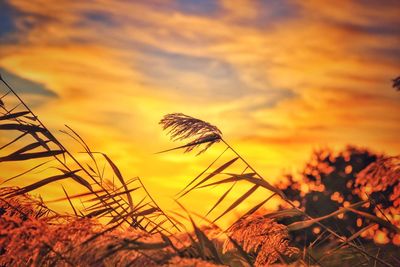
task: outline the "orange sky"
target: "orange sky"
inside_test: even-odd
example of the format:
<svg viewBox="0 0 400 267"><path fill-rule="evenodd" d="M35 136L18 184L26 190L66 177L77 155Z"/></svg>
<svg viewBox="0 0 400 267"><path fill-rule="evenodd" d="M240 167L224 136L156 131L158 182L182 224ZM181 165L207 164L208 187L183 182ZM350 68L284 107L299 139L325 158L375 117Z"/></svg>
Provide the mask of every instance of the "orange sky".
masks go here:
<svg viewBox="0 0 400 267"><path fill-rule="evenodd" d="M400 94L391 88L391 79L400 74L400 4L396 1L193 1L110 1L102 0L80 1L10 0L0 5L0 70L49 128L56 131L67 124L79 132L95 150L107 153L119 166L126 177L140 176L162 207L173 208L173 197L188 181L199 173L223 148L217 145L201 156L176 152L158 155L152 153L178 145L170 143L157 123L165 113L180 112L204 119L218 126L232 145L267 178L275 182L283 172L297 172L315 148L328 147L339 149L348 144L365 146L379 152L398 154L400 147L398 136L400 129ZM213 204L205 205L204 199L215 199L220 190L198 192L185 200L189 208L203 213ZM44 197L56 195L58 184L41 191ZM65 135L57 134L67 146L75 147Z"/></svg>

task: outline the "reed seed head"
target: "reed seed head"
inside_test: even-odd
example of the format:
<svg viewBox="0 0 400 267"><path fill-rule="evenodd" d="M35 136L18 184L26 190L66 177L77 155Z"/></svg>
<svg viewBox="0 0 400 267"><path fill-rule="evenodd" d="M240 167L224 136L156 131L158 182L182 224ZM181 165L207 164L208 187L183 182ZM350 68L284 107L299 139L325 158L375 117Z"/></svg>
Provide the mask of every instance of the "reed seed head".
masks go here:
<svg viewBox="0 0 400 267"><path fill-rule="evenodd" d="M265 266L275 262L283 255L291 257L292 255L300 253L296 247L289 246L289 239L288 230L286 226L278 223L271 219L258 215L253 215L242 219L235 223L229 230L229 236L237 242L243 247L243 250L249 253L254 253L257 255L255 263L256 266ZM231 242L226 242L224 249L226 251L235 247Z"/></svg>
<svg viewBox="0 0 400 267"><path fill-rule="evenodd" d="M185 148L185 152L189 152L205 143L205 146L198 154L205 152L209 147L215 143L219 142L222 138L222 132L215 126L209 123L199 119L180 113L172 113L164 116L160 123L162 125L163 129L168 131L167 133L173 141L180 141L188 139L192 139L186 144L181 148Z"/></svg>

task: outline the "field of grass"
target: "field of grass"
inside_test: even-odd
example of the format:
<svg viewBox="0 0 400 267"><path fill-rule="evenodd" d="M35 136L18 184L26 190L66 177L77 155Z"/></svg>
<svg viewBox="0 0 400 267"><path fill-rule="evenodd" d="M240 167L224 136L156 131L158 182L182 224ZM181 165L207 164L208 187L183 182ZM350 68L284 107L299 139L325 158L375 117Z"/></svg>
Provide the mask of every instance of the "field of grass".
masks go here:
<svg viewBox="0 0 400 267"><path fill-rule="evenodd" d="M232 145L225 141L220 130L207 122L179 113L168 114L159 122L173 141L181 141L185 144L171 150L183 150L189 153L205 153L214 143L222 143L225 147L222 154L177 194L177 202L181 207L181 213L166 213L157 203L157 196L151 196L140 178L125 179L116 165L106 154L94 152L72 128L68 127L64 133L81 145L90 160L83 162L65 147L2 78L8 89L0 98L0 131L4 140L9 140L0 147L0 170L9 163L30 162L29 169L13 177L0 177L0 266L266 266L270 265L321 266L400 266L399 248L400 244L400 157L376 154L368 150L349 146L340 152L324 150L316 151L300 175L287 175L277 184L273 184L259 174L245 158ZM66 215L50 209L41 199L31 195L32 191L61 180L71 180L81 185L84 190L78 194L71 195L66 188L56 201L68 203L74 213ZM185 208L183 196L189 197L193 190L209 190L222 185L228 188L215 203L205 203L210 206L208 214L195 214ZM252 208L226 229L220 229L216 222L247 201L258 188L272 194ZM23 187L8 187L4 184L10 180L21 179L30 174L43 175L31 184ZM249 189L221 210L221 205L234 188L246 184ZM267 204L272 198L279 199L279 210L269 210ZM221 163L221 155L228 152L235 156ZM197 226L193 216L200 216L206 223ZM73 204L78 199L85 208L79 208ZM219 211L216 216L210 217L212 211ZM190 230L186 228L185 219L191 226ZM52 175L43 177L44 170Z"/></svg>

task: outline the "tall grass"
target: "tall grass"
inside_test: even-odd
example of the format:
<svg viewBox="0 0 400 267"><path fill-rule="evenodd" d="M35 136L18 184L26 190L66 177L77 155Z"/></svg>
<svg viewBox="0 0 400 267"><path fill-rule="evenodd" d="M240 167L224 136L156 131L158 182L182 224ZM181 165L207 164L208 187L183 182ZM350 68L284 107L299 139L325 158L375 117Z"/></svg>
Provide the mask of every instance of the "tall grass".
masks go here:
<svg viewBox="0 0 400 267"><path fill-rule="evenodd" d="M399 157L381 157L361 172L354 182L361 191L369 186L373 186L372 192L384 192L390 187L391 206L380 207L378 199L369 196L320 216L312 216L302 207L287 195L288 190L270 183L230 144L223 138L222 131L208 122L179 113L168 114L159 122L174 141L186 141L183 145L162 152L183 149L186 153L198 150L197 154L205 153L213 144L220 143L224 148L220 155L177 194L177 201L187 216L166 213L157 204L139 177L127 180L114 162L104 153L94 152L79 134L68 126L61 132L73 139L83 148L88 160L80 160L64 146L40 120L5 80L0 76L5 89L0 98L0 129L6 142L0 146L0 165L6 163L35 162L29 169L3 180L0 192L0 265L69 266L212 266L220 265L237 266L265 266L276 263L302 265L328 265L329 260L337 262L336 254L344 253L347 262L356 261L364 265L379 264L385 266L395 266L400 260L396 258L381 257L379 253L375 253L362 242L361 235L376 225L386 231L399 234L398 222L387 217L389 211L399 211ZM228 184L228 189L212 204L203 219L209 223L208 227L198 227L192 218L192 214L180 202L194 190ZM82 186L83 191L78 194L71 194L63 187L63 195L52 201L64 201L70 205L73 215L62 215L49 209L41 199L35 199L28 194L37 189L61 180L70 180ZM261 189L271 194L244 214L229 229L219 229L215 222L230 213ZM347 236L324 222L346 213L356 214L369 223L365 227ZM322 230L311 243L296 247L290 239L292 233L300 233L317 225ZM21 179L40 174L35 182L19 188L5 187L10 180ZM249 190L228 203L228 198L242 182L250 186ZM267 212L264 207L274 197L281 199L281 209ZM186 230L183 218L191 223L192 230ZM363 208L372 204L380 214ZM222 163L222 155L229 153L233 156ZM83 207L74 205L75 200L81 200ZM238 165L243 166L240 172L235 171ZM52 173L48 177L42 178L46 172ZM227 204L227 208L221 210L223 203ZM208 218L218 210L218 215Z"/></svg>
<svg viewBox="0 0 400 267"><path fill-rule="evenodd" d="M70 152L60 142L46 127L4 79L0 78L6 87L6 91L0 97L1 102L0 131L17 135L0 148L1 152L14 146L14 150L7 155L0 157L0 163L5 162L34 161L36 165L24 172L3 181L4 183L17 178L22 179L33 172L38 170L49 171L56 171L55 175L45 178L41 177L38 181L17 190L9 195L10 196L27 193L38 188L60 180L71 179L84 187L87 193L69 196L65 190L66 197L72 205L71 199L78 198L82 199L88 206L75 215L86 217L108 218L108 224L122 225L126 224L139 229L151 232L168 231L173 227L179 227L162 211L154 200L148 193L142 181L138 178L126 180L119 169L106 154L93 152L83 139L71 128L67 126L62 132L72 138L81 145L90 160L90 163L82 163ZM17 103L13 106L8 106L6 102ZM101 164L100 160L104 160L106 165ZM136 202L133 201L133 193L135 194ZM50 161L53 165L48 168Z"/></svg>
<svg viewBox="0 0 400 267"><path fill-rule="evenodd" d="M381 218L373 214L358 210L358 208L371 204L375 205L378 203L371 203L371 199L360 201L341 208L324 216L314 218L302 210L285 195L284 192L277 187L272 185L257 172L235 149L222 138L222 134L219 129L218 141L221 141L227 147L221 152L231 151L235 156L231 159L222 163L213 169L211 169L216 163L220 157L213 161L209 166L187 185L180 194L181 198L195 189L205 188L223 184L231 184L231 186L212 207L208 214L219 205L220 205L233 188L240 180L250 184L251 188L233 202L221 213L213 220L216 221L245 201L259 188L271 191L273 196L277 195L285 202L289 209L281 210L273 214L273 216L290 216L294 215L300 217L300 220L291 223L286 227L291 231L299 231L310 227L317 224L320 227L332 237L342 246L347 246L371 260L386 266L392 266L391 263L371 253L358 244L352 241L355 237L346 238L324 223L324 220L343 214L347 212L352 212L366 219L372 223L376 223L382 227L396 234L400 234L400 229L390 221ZM169 133L172 133L172 139L177 140L182 140L189 139L188 143L173 149L185 148L187 152L192 150L199 145L190 139L194 133L187 134L187 130L186 119L181 121L182 114L168 114L160 123L167 129L173 126ZM397 161L393 163L399 157L393 157L377 162L368 168L363 172L370 173L372 168L374 173L379 173L379 169L390 170L379 174L380 180L375 177L375 181L381 181L381 186L390 186L399 181L399 165ZM196 128L197 131L202 132L206 131L210 124L201 120L195 119L185 115L185 119L190 118L190 122L195 122L200 128ZM255 206L243 217L239 220L246 220L246 216L250 215L254 213L272 198L271 195L259 204ZM240 173L234 173L230 172L230 168L239 161L245 165L244 170ZM315 259L305 248L304 253L304 260L319 263L318 259ZM398 186L396 191L388 197L396 201L393 207L398 211ZM203 142L206 146L200 151L203 152L215 142L212 138L211 143ZM359 183L368 179L366 178L356 180ZM203 124L206 129L200 129ZM361 232L353 234L361 235ZM361 173L360 177L366 176ZM375 190L380 191L377 187ZM391 161L391 164L386 162Z"/></svg>

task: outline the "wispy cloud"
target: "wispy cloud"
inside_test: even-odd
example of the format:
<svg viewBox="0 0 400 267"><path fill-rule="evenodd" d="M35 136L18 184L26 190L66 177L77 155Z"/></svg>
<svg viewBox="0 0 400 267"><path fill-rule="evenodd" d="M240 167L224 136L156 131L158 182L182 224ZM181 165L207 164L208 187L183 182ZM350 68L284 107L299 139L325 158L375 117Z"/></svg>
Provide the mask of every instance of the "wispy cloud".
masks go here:
<svg viewBox="0 0 400 267"><path fill-rule="evenodd" d="M385 1L384 5L374 1L343 1L339 4L331 2L309 1L175 1L64 1L51 2L43 0L28 1L11 0L1 12L7 12L7 27L1 29L0 67L15 75L34 82L59 96L42 104L36 111L50 124L50 128L57 129L64 123L74 126L93 146L110 154L129 175L140 175L145 177L153 190L167 190L164 196L172 195L182 183L182 177L194 176L212 155L194 159L174 154L155 157L152 152L171 146L158 128L157 122L163 114L178 111L209 120L223 129L227 137L264 172L277 176L282 168L299 167L315 146L340 147L350 143L368 146L379 151L394 153L400 149L396 135L400 130L400 95L390 88L390 81L400 70L399 7L398 1ZM189 160L189 164L180 164L183 159ZM163 182L168 177L168 186ZM18 87L28 87L17 83Z"/></svg>
<svg viewBox="0 0 400 267"><path fill-rule="evenodd" d="M28 80L7 71L7 70L0 68L0 72L3 78L4 79L14 86L20 89L18 93L25 94L37 94L46 97L57 97L57 94L47 88L41 84Z"/></svg>

